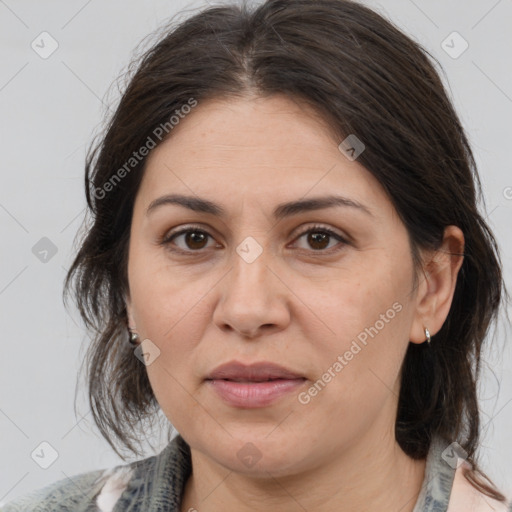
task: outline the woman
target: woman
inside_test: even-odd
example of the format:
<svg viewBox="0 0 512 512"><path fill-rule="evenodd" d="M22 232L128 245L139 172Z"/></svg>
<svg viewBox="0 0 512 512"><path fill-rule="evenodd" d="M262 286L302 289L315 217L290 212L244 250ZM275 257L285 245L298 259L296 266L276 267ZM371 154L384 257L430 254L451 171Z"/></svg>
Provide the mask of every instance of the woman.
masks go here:
<svg viewBox="0 0 512 512"><path fill-rule="evenodd" d="M512 510L512 504L481 472L476 457L481 432L475 384L483 341L505 293L496 241L476 206L479 178L467 138L426 51L372 10L347 0L269 0L254 8L231 6L209 8L174 27L142 57L103 138L86 158L86 196L93 219L67 277L87 326L97 330L88 358L90 404L99 429L117 452L123 446L137 453L138 425L160 409L179 433L160 454L107 471L93 471L56 483L5 506L3 510L200 511L344 511L377 510L411 512Z"/></svg>

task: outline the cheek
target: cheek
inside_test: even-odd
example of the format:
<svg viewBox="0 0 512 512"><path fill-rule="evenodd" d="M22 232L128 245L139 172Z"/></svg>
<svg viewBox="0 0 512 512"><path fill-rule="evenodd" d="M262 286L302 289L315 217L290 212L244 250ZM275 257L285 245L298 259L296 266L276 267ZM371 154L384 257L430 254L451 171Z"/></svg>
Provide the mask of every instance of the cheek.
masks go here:
<svg viewBox="0 0 512 512"><path fill-rule="evenodd" d="M403 313L408 303L411 284L409 276L408 262L375 250L375 257L361 257L357 263L332 272L327 279L313 282L309 279L294 279L294 292L297 296L306 298L305 303L309 309L308 317L302 316L303 328L307 330L309 339L316 339L315 348L322 346L331 351L349 350L352 342L357 339L363 347L375 338L383 346L389 340L394 340L406 331L408 314ZM322 336L326 342L317 344Z"/></svg>
<svg viewBox="0 0 512 512"><path fill-rule="evenodd" d="M158 347L159 355L146 369L152 387L158 402L162 405L165 412L179 410L180 405L191 400L189 393L193 393L191 386L193 374L199 372L192 358L198 345L203 337L204 329L212 313L207 311L207 301L205 295L216 282L210 280L206 274L200 279L194 279L185 272L171 268L164 258L148 251L135 251L130 255L129 272L131 299L134 317L141 339L148 339Z"/></svg>
<svg viewBox="0 0 512 512"><path fill-rule="evenodd" d="M313 428L317 419L329 415L329 425L323 425L330 435L336 438L342 432L346 439L357 439L363 431L370 429L376 420L383 421L382 428L387 428L386 424L393 424L394 419L388 415L398 398L400 381L399 377L400 369L408 343L405 327L407 323L404 319L407 312L404 308L397 312L393 309L389 309L388 323L381 324L382 320L373 313L383 311L377 306L370 311L371 304L367 304L367 312L363 316L360 310L357 319L349 316L340 316L340 322L344 319L349 328L330 343L324 344L322 350L317 347L311 351L312 357L317 359L319 372L300 398L299 412L304 420L310 422Z"/></svg>
<svg viewBox="0 0 512 512"><path fill-rule="evenodd" d="M149 245L148 241L138 239L133 236L128 268L128 274L133 311L138 330L145 337L150 339L159 345L172 331L177 323L185 317L192 306L187 299L191 297L191 286L185 274L171 267L165 257L165 251Z"/></svg>
<svg viewBox="0 0 512 512"><path fill-rule="evenodd" d="M206 314L201 303L194 305L196 301L187 301L185 296L197 296L189 291L177 288L166 288L163 293L152 293L144 303L141 299L140 317L142 321L141 333L156 344L160 352L157 358L146 369L150 383L156 398L163 412L174 427L179 431L186 431L190 429L189 422L199 421L201 417L196 415L205 414L193 397L197 392L200 370L197 364L197 348L204 336Z"/></svg>
<svg viewBox="0 0 512 512"><path fill-rule="evenodd" d="M197 299L189 303L184 297L180 302L181 295L177 295L178 300L165 303L166 316L154 314L155 324L147 326L147 333L155 333L153 336L160 349L160 356L146 368L149 380L155 396L163 412L171 424L180 432L188 432L205 421L205 408L197 398L204 378L205 368L210 368L216 363L204 364L208 359L208 345L203 343L210 313L206 301L196 301L205 294L190 294Z"/></svg>
<svg viewBox="0 0 512 512"><path fill-rule="evenodd" d="M381 259L378 265L376 261L360 271L339 275L339 279L329 284L324 293L316 295L318 305L315 311L327 327L322 328L323 335L304 324L310 340L316 340L311 352L318 359L318 394L323 396L324 403L339 411L350 411L356 415L372 413L359 407L361 403L372 403L378 409L397 387L400 368L407 348L412 309L408 301L411 283L409 276L409 268L406 261L399 265L390 258L386 260Z"/></svg>

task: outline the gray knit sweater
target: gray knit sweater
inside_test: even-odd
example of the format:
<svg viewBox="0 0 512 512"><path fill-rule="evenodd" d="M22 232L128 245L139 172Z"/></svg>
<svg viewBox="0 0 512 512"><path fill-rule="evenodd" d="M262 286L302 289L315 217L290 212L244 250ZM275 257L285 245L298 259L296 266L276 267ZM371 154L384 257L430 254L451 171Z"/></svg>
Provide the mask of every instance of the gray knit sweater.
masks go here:
<svg viewBox="0 0 512 512"><path fill-rule="evenodd" d="M191 473L191 465L190 448L181 435L177 435L160 454L113 469L131 475L111 512L180 512L181 499L185 484ZM83 473L69 479L64 479L8 503L1 508L1 512L99 512L97 497L113 470L105 471L99 470L94 472ZM434 438L428 454L424 482L413 512L447 512L454 479L455 471L441 456L442 452L450 444L439 438ZM512 512L512 504L506 509Z"/></svg>

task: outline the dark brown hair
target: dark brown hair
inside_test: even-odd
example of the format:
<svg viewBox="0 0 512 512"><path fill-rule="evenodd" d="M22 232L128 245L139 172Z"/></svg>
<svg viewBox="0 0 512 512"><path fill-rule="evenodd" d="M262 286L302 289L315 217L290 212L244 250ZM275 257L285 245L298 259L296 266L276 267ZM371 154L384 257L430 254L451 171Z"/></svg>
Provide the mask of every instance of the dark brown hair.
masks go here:
<svg viewBox="0 0 512 512"><path fill-rule="evenodd" d="M483 483L478 474L487 479L475 460L481 430L476 388L482 345L505 292L497 243L476 205L481 198L481 187L469 142L427 51L379 14L355 1L341 0L269 0L253 8L245 4L210 7L175 25L173 19L153 46L133 62L126 75L130 82L100 139L87 153L85 182L88 210L92 216L65 282L65 298L70 288L87 327L95 331L87 356L89 399L96 425L118 455L117 444L136 453L137 428L141 421L154 415L159 409L145 370L128 343L125 298L128 294L127 255L133 204L144 172L146 157L134 162L132 153L152 141L157 144L166 139L155 135L183 105L215 98L243 98L253 94L265 97L280 93L311 106L326 121L340 141L354 133L367 147L357 160L382 184L408 231L415 267L421 268L419 249L439 249L445 226L458 225L465 235L465 253L448 318L429 346L410 343L403 364L395 435L402 449L413 459L426 458L434 434L461 444L474 468L466 476L476 487L495 499L506 500L499 492Z"/></svg>

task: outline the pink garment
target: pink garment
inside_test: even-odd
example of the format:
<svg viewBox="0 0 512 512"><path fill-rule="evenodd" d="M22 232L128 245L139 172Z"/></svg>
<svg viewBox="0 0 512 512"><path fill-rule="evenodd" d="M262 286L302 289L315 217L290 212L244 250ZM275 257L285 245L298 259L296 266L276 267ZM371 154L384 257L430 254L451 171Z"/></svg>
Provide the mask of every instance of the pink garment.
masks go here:
<svg viewBox="0 0 512 512"><path fill-rule="evenodd" d="M133 474L133 470L123 467L110 474L113 470L109 470L104 476L108 478L99 495L97 496L96 503L100 512L112 512L113 509L116 503L125 489Z"/></svg>
<svg viewBox="0 0 512 512"><path fill-rule="evenodd" d="M457 468L455 474L447 512L507 512L510 505L495 500L483 494L473 487L469 481L463 476L463 467L472 468L467 462L462 462Z"/></svg>

